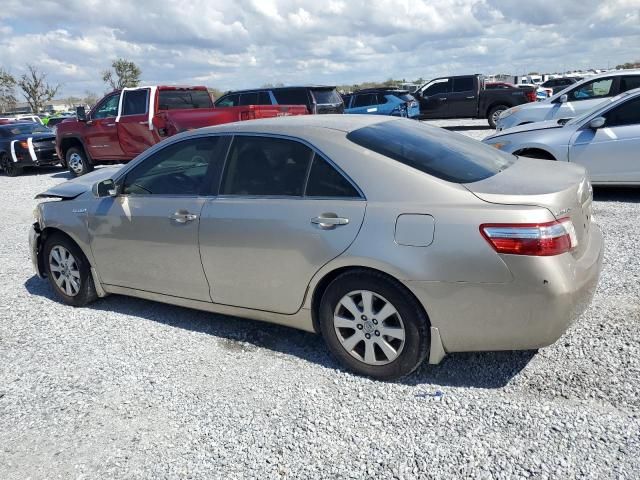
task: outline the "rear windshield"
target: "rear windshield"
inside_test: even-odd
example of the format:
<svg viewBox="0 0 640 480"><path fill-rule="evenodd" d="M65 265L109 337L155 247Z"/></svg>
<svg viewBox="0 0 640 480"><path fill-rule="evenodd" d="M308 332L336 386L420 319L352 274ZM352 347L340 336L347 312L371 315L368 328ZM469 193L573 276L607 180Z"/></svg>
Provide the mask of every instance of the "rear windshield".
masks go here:
<svg viewBox="0 0 640 480"><path fill-rule="evenodd" d="M347 135L347 139L363 147L383 155L435 177L454 183L471 183L488 178L509 167L516 160L515 156L507 154L473 139L435 127L426 126L414 120L395 120L376 124L352 131Z"/></svg>
<svg viewBox="0 0 640 480"><path fill-rule="evenodd" d="M343 102L339 94L333 89L330 90L326 89L313 89L312 92L313 95L317 104L338 104Z"/></svg>
<svg viewBox="0 0 640 480"><path fill-rule="evenodd" d="M189 109L208 108L213 108L213 103L207 90L160 90L159 95L159 110Z"/></svg>

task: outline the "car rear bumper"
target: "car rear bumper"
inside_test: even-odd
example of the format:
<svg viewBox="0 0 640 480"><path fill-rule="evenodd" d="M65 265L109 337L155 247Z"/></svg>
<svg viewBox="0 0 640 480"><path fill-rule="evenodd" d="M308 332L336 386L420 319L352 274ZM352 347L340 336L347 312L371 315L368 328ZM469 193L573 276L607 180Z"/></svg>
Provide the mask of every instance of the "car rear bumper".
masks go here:
<svg viewBox="0 0 640 480"><path fill-rule="evenodd" d="M39 255L40 241L40 229L37 223L31 225L29 232L29 240L30 254L32 265L37 276L44 279L44 272L41 271L38 257Z"/></svg>
<svg viewBox="0 0 640 480"><path fill-rule="evenodd" d="M513 282L499 284L426 282L414 281L406 283L422 303L429 316L433 327L438 328L445 352L472 351L523 350L540 348L554 343L585 310L591 301L599 279L604 249L603 237L599 228L593 223L588 239L589 245L577 261L570 253L552 257L502 256L514 275Z"/></svg>

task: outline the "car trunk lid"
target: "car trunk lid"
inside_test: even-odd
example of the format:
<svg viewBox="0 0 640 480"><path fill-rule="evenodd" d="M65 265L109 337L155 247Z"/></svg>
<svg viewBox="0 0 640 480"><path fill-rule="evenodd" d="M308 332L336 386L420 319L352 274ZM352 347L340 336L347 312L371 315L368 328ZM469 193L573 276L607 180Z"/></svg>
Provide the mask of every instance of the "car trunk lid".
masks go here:
<svg viewBox="0 0 640 480"><path fill-rule="evenodd" d="M571 253L579 257L586 246L592 218L592 189L584 168L572 164L525 158L519 158L513 165L493 176L478 182L463 184L469 191L482 200L493 204L538 206L548 209L557 221L566 217L572 220L578 243Z"/></svg>

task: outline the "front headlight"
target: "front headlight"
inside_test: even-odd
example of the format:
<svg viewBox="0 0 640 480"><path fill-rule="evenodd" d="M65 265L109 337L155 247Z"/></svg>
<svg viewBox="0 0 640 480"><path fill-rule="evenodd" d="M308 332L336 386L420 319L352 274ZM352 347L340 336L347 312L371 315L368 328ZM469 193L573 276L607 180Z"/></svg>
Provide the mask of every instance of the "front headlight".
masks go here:
<svg viewBox="0 0 640 480"><path fill-rule="evenodd" d="M503 119L506 118L520 110L520 108L518 107L513 107L504 111L500 114L499 119Z"/></svg>

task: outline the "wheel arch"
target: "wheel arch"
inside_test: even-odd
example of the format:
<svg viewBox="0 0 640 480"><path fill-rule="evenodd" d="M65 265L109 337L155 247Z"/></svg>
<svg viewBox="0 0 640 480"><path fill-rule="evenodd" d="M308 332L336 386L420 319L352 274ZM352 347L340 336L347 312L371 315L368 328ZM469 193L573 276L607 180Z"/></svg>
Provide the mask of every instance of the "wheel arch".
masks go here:
<svg viewBox="0 0 640 480"><path fill-rule="evenodd" d="M49 226L44 228L39 232L37 252L38 252L37 258L39 271L46 277L46 272L44 254L44 244L49 237L56 234L62 235L74 243L78 247L85 257L92 269L94 268L92 256L86 250L83 246L83 242L78 239L73 234L54 226Z"/></svg>
<svg viewBox="0 0 640 480"><path fill-rule="evenodd" d="M83 140L79 137L75 136L71 136L69 137L64 137L60 142L60 152L62 159L66 161L66 156L67 152L70 148L77 147L82 148L85 154L89 158L91 158L87 148L86 147Z"/></svg>
<svg viewBox="0 0 640 480"><path fill-rule="evenodd" d="M490 113L493 108L499 106L503 106L507 108L507 109L512 107L514 106L511 102L504 100L495 100L486 106L483 117L488 118Z"/></svg>
<svg viewBox="0 0 640 480"><path fill-rule="evenodd" d="M341 265L324 272L312 282L311 291L308 301L308 308L310 309L313 327L316 332L320 332L318 321L318 314L321 300L327 288L332 281L342 274L352 271L362 271L382 276L395 283L399 284L415 301L426 317L431 328L431 321L428 313L425 307L407 285L396 276L384 270L370 266L359 264L351 264L349 265Z"/></svg>

